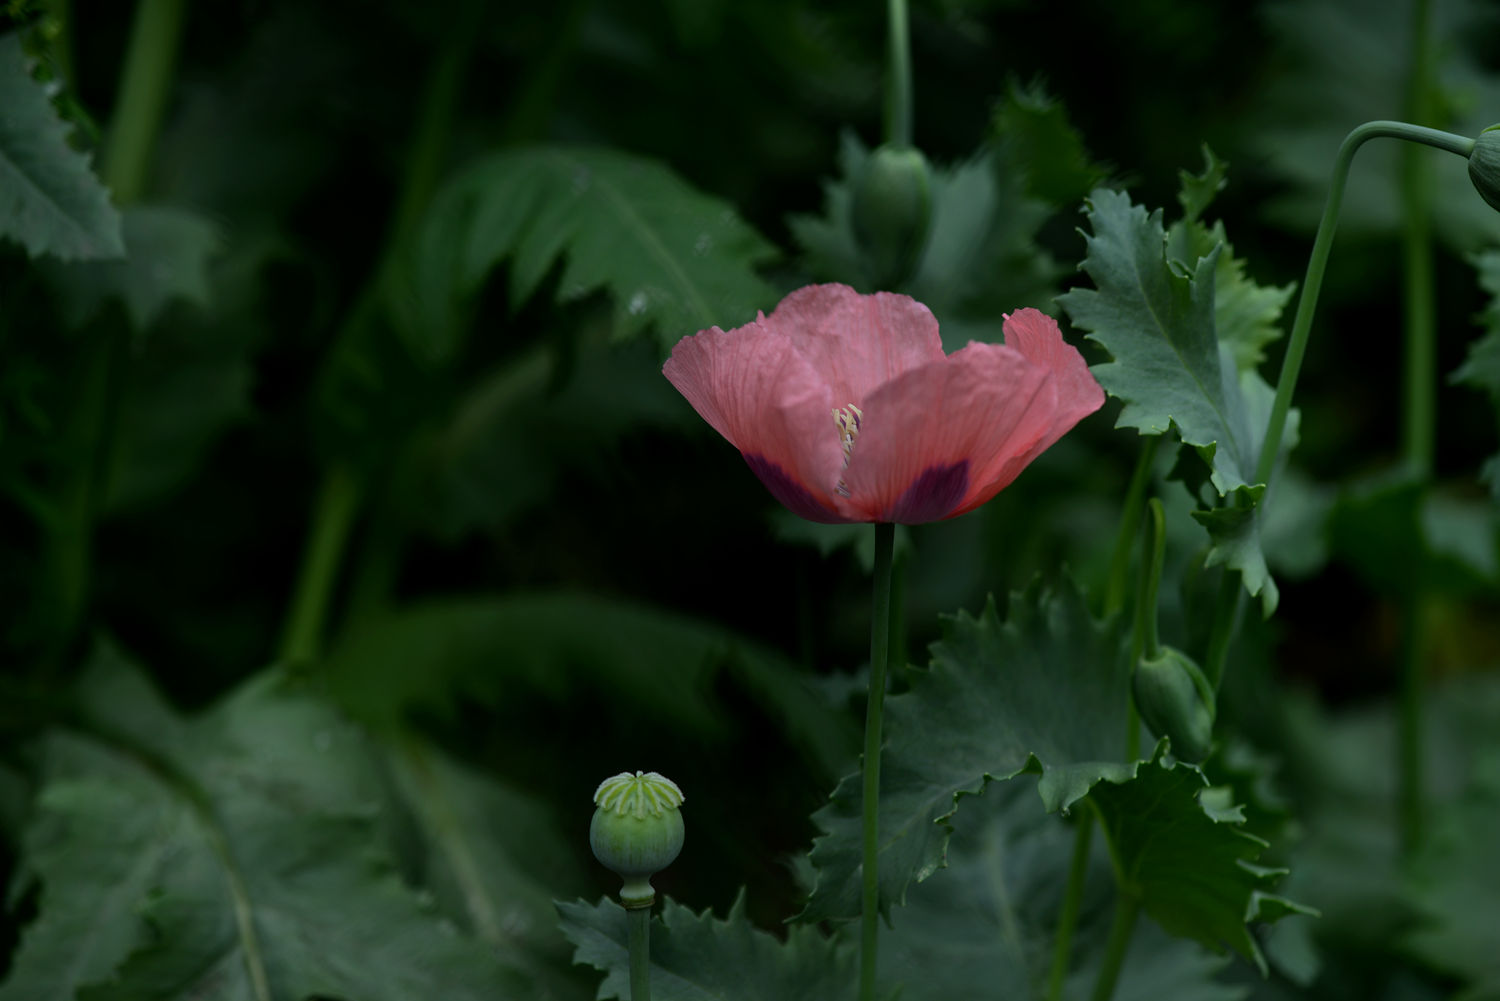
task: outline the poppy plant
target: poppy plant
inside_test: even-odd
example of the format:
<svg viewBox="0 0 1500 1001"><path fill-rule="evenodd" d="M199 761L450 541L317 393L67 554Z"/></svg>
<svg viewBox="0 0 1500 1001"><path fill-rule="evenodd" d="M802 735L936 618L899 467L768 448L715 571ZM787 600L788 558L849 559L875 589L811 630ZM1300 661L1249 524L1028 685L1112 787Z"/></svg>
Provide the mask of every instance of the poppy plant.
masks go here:
<svg viewBox="0 0 1500 1001"><path fill-rule="evenodd" d="M799 516L818 522L888 522L915 524L957 517L984 503L1015 479L1022 469L1080 420L1100 407L1105 396L1078 351L1063 340L1056 321L1036 309L1021 309L1004 317L1005 345L973 342L951 355L944 355L937 321L925 306L907 296L882 292L865 296L842 284L806 286L786 296L771 314L727 332L715 327L681 339L663 368L664 374L706 421L735 446L776 499Z"/></svg>

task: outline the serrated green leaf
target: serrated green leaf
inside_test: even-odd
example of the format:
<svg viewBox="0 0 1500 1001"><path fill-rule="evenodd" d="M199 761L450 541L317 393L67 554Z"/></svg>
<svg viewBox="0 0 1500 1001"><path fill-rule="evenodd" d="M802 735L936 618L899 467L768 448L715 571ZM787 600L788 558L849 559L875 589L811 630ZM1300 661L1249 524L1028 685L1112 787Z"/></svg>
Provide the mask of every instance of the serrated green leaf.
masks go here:
<svg viewBox="0 0 1500 1001"><path fill-rule="evenodd" d="M605 290L613 300L615 335L625 340L652 328L663 351L693 331L716 325L727 328L753 320L758 310L774 306L775 292L755 271L775 257L775 250L722 200L702 194L657 161L610 149L556 146L516 149L490 155L461 172L436 195L394 286L394 307L404 334L417 357L435 361L450 358L466 332L465 306L493 270L508 261L511 299L516 306L531 297L547 274L561 261L557 298L566 303Z"/></svg>
<svg viewBox="0 0 1500 1001"><path fill-rule="evenodd" d="M52 106L45 87L32 78L18 32L0 35L0 107L6 110L0 118L0 236L19 242L33 258L47 253L64 260L116 259L124 252L119 215L109 201L109 194L91 170L88 157L72 149L68 143L69 129Z"/></svg>
<svg viewBox="0 0 1500 1001"><path fill-rule="evenodd" d="M88 322L111 298L122 301L133 328L140 333L152 325L170 301L181 300L205 307L209 300L208 264L222 244L216 227L198 214L181 209L159 206L132 206L122 213L124 260L78 262L48 266L47 275L58 294L60 309L67 324L76 327Z"/></svg>
<svg viewBox="0 0 1500 1001"><path fill-rule="evenodd" d="M998 142L1007 149L1008 157L1024 167L1026 174L1025 188L1028 195L1052 206L1074 205L1105 178L1106 170L1091 160L1079 133L1069 121L1065 107L1039 84L1024 86L1012 81L1005 96L996 107L992 121L992 130Z"/></svg>
<svg viewBox="0 0 1500 1001"><path fill-rule="evenodd" d="M1206 795L1208 783L1199 769L1158 756L1153 761L1142 764L1131 781L1099 783L1089 795L1098 809L1125 891L1138 897L1145 912L1171 934L1194 939L1212 948L1231 947L1266 972L1265 959L1247 924L1269 921L1294 913L1312 913L1308 909L1268 892L1284 871L1253 865L1267 844L1242 830L1243 816L1237 804Z"/></svg>
<svg viewBox="0 0 1500 1001"><path fill-rule="evenodd" d="M1003 624L991 601L977 618L961 613L945 623L944 638L933 646L930 670L910 672L911 690L886 700L887 746L882 758L879 830L880 909L901 903L912 880L923 880L943 865L945 848L963 797L979 793L988 782L1028 772L1040 775L1038 790L1047 811L1066 810L1103 779L1124 780L1134 767L1120 759L1125 739L1128 674L1117 624L1094 621L1077 590L1070 585L1053 594L1036 587L1011 597ZM858 774L844 778L814 821L824 832L810 853L818 878L801 921L855 917L860 910L861 824L861 780Z"/></svg>
<svg viewBox="0 0 1500 1001"><path fill-rule="evenodd" d="M48 740L47 774L26 864L43 880L42 916L31 926L0 996L8 1000L77 997L93 1001L274 998L320 995L397 1000L430 995L459 998L531 996L531 982L474 939L455 934L398 878L382 848L378 781L363 737L338 714L273 674L261 675L200 717L180 718L119 657L105 654L82 680L83 725Z"/></svg>
<svg viewBox="0 0 1500 1001"><path fill-rule="evenodd" d="M1091 195L1087 214L1093 232L1085 236L1088 252L1082 266L1097 288L1073 290L1058 299L1074 322L1111 353L1113 360L1092 370L1104 388L1126 404L1116 425L1136 428L1147 434L1160 434L1175 426L1184 442L1200 450L1211 463L1213 485L1223 494L1254 483L1255 455L1251 447L1252 434L1234 367L1224 363L1215 329L1215 271L1220 249L1188 264L1188 274L1175 271L1165 257L1166 236L1160 210L1149 214L1122 193L1099 188Z"/></svg>
<svg viewBox="0 0 1500 1001"><path fill-rule="evenodd" d="M1215 534L1212 560L1239 570L1248 593L1261 596L1263 612L1270 615L1278 596L1260 552L1253 504L1260 498L1255 473L1269 405L1269 389L1254 371L1241 372L1231 345L1221 342L1217 329L1216 275L1228 248L1216 239L1207 253L1174 267L1168 256L1169 245L1160 210L1149 214L1122 193L1099 189L1090 198L1088 216L1093 232L1085 236L1089 252L1082 265L1097 288L1073 290L1058 299L1075 323L1109 351L1113 361L1092 368L1102 387L1125 403L1116 426L1135 427L1145 434L1162 434L1173 428L1207 465L1210 483L1230 505L1204 513L1200 521ZM1182 230L1178 241L1191 257L1207 242L1209 232L1189 229ZM1252 358L1260 349L1254 335L1241 348ZM1289 420L1286 447L1295 439L1295 429Z"/></svg>
<svg viewBox="0 0 1500 1001"><path fill-rule="evenodd" d="M855 953L811 928L789 928L784 942L752 926L745 916L743 891L723 921L706 910L699 915L667 898L650 931L651 995L655 1001L785 1001L792 998L816 998L820 1001L838 1001L855 996ZM629 999L628 913L619 905L604 899L594 905L581 901L557 904L564 934L576 947L574 961L607 972L596 997Z"/></svg>
<svg viewBox="0 0 1500 1001"><path fill-rule="evenodd" d="M1227 184L1227 164L1216 156L1208 145L1204 144L1201 148L1204 156L1205 165L1202 173L1195 175L1184 169L1179 171L1179 187L1178 200L1184 211L1184 222L1190 225L1198 220L1217 195Z"/></svg>

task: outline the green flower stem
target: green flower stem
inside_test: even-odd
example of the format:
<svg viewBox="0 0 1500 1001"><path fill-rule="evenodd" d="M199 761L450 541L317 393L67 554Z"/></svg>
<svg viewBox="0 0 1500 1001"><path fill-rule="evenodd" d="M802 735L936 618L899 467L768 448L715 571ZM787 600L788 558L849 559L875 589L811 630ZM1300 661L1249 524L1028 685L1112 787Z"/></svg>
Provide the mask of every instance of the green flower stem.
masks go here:
<svg viewBox="0 0 1500 1001"><path fill-rule="evenodd" d="M1256 470L1256 483L1269 484L1279 455L1292 397L1306 350L1316 306L1338 220L1347 179L1354 155L1369 140L1381 137L1394 138L1431 146L1467 158L1474 148L1474 140L1448 132L1396 121L1376 120L1358 126L1345 137L1336 156L1325 206L1313 245ZM1205 674L1216 689L1222 677L1230 640L1236 629L1243 592L1236 575L1226 572L1214 616L1209 652L1205 659Z"/></svg>
<svg viewBox="0 0 1500 1001"><path fill-rule="evenodd" d="M906 0L888 0L888 71L886 83L884 126L886 143L900 147L910 146L912 141L912 89L907 5Z"/></svg>
<svg viewBox="0 0 1500 1001"><path fill-rule="evenodd" d="M1069 964L1072 937L1075 931L1080 913L1095 820L1094 810L1085 810L1077 813L1075 839L1063 904L1054 938L1054 948L1047 993L1047 1001L1060 1001Z"/></svg>
<svg viewBox="0 0 1500 1001"><path fill-rule="evenodd" d="M1144 439L1130 482L1121 515L1111 559L1102 613L1107 618L1123 610L1128 589L1130 556L1138 531L1145 504L1145 495L1150 482L1161 439L1159 434Z"/></svg>
<svg viewBox="0 0 1500 1001"><path fill-rule="evenodd" d="M1165 543L1164 510L1160 498L1152 497L1149 502L1146 523L1146 536L1141 569L1140 581L1132 641L1132 665L1143 656L1154 657L1160 653L1160 642L1157 610L1160 582L1164 565Z"/></svg>
<svg viewBox="0 0 1500 1001"><path fill-rule="evenodd" d="M119 86L117 109L111 121L109 135L102 162L103 181L111 189L116 205L137 201L144 191L147 172L162 120L166 96L175 64L181 34L184 0L143 0L137 8Z"/></svg>
<svg viewBox="0 0 1500 1001"><path fill-rule="evenodd" d="M1122 891L1117 895L1115 911L1102 963L1092 995L1092 1001L1109 1001L1113 994L1130 945L1140 909L1140 903L1137 897Z"/></svg>
<svg viewBox="0 0 1500 1001"><path fill-rule="evenodd" d="M1425 483L1432 475L1435 444L1436 310L1434 266L1431 233L1430 162L1413 147L1403 148L1400 177L1403 224L1405 362L1402 416L1402 457L1409 474ZM1421 577L1401 608L1400 676L1401 680L1397 769L1398 811L1402 849L1409 857L1422 839L1422 765L1423 665L1427 642ZM1412 12L1412 60L1408 80L1406 116L1417 123L1434 118L1429 1L1415 0Z"/></svg>
<svg viewBox="0 0 1500 1001"><path fill-rule="evenodd" d="M862 838L862 896L859 1001L874 1001L878 953L879 888L878 869L878 827L883 705L886 682L890 632L890 593L894 524L878 523L874 526L875 538L872 595L870 675L868 690L863 761Z"/></svg>
<svg viewBox="0 0 1500 1001"><path fill-rule="evenodd" d="M314 515L278 656L280 663L304 666L320 657L323 628L337 575L352 526L359 512L364 494L363 480L348 466L336 465L325 474L314 504Z"/></svg>
<svg viewBox="0 0 1500 1001"><path fill-rule="evenodd" d="M629 927L628 939L629 959L629 974L631 993L630 1001L650 1001L650 977L649 934L651 907L627 908Z"/></svg>

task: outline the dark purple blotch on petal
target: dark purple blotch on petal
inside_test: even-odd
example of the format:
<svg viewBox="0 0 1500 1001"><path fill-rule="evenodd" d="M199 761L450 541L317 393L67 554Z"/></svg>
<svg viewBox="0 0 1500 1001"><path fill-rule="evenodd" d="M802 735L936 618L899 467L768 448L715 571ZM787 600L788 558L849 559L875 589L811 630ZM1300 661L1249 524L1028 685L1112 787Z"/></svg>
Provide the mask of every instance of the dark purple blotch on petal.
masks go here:
<svg viewBox="0 0 1500 1001"><path fill-rule="evenodd" d="M808 520L824 523L843 523L847 520L823 505L806 488L777 464L757 454L743 453L743 457L751 469L767 488L774 498L795 514Z"/></svg>
<svg viewBox="0 0 1500 1001"><path fill-rule="evenodd" d="M965 459L949 465L933 466L924 470L889 509L882 520L904 524L919 524L939 520L951 513L965 496L969 483L969 461Z"/></svg>

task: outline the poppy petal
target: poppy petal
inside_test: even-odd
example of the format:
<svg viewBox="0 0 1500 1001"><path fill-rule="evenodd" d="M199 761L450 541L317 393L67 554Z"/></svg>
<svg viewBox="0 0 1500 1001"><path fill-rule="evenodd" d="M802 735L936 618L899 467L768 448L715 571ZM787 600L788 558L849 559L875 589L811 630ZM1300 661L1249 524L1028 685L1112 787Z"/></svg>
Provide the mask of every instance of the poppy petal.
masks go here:
<svg viewBox="0 0 1500 1001"><path fill-rule="evenodd" d="M663 368L664 375L710 425L742 452L750 466L778 499L804 518L833 521L843 520L831 496L844 458L832 417L832 395L829 387L787 337L764 329L759 321L726 333L715 326L678 342Z"/></svg>
<svg viewBox="0 0 1500 1001"><path fill-rule="evenodd" d="M858 405L874 390L904 372L941 359L944 354L937 321L926 306L906 296L883 292L864 296L845 285L827 284L804 287L787 295L761 327L788 336L830 387L835 406Z"/></svg>
<svg viewBox="0 0 1500 1001"><path fill-rule="evenodd" d="M1055 395L1035 441L1014 454L996 456L990 464L977 470L975 477L975 492L955 514L960 514L983 503L1012 482L1029 463L1058 440L1082 419L1102 407L1105 396L1080 353L1063 339L1059 326L1053 318L1035 309L1025 308L1005 316L1004 331L1006 345L1015 349L1029 361L1051 372Z"/></svg>
<svg viewBox="0 0 1500 1001"><path fill-rule="evenodd" d="M982 482L977 474L1030 450L1048 429L1056 394L1050 370L1027 360L1017 350L1001 345L973 343L941 361L911 370L876 390L866 399L861 429L843 480L849 496L839 499L840 508L852 519L914 523L951 517L983 501L975 499Z"/></svg>

